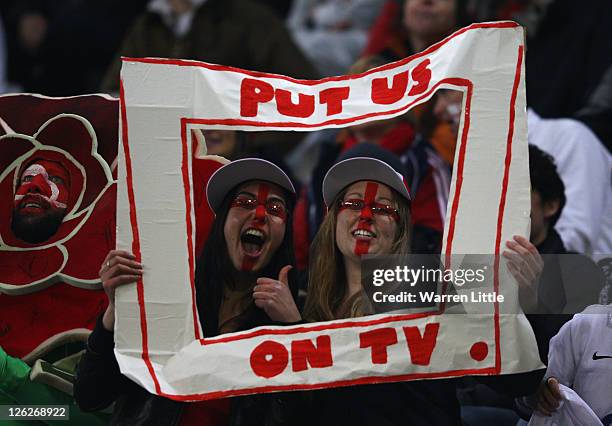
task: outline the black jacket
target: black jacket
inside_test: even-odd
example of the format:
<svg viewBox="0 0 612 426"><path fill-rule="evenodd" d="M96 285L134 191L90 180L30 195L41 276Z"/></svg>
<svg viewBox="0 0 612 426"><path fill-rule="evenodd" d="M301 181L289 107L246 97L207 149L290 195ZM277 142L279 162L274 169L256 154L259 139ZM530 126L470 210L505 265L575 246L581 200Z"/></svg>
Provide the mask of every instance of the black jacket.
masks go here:
<svg viewBox="0 0 612 426"><path fill-rule="evenodd" d="M547 364L549 344L550 339L556 335L565 322L569 321L575 313L579 313L588 306L597 303L599 294L604 285L605 279L599 267L589 258L580 254L567 252L559 234L552 227L548 233L546 239L537 246L538 252L543 256L544 266L538 283L538 304L536 312L526 312L537 339L542 361Z"/></svg>
<svg viewBox="0 0 612 426"><path fill-rule="evenodd" d="M88 341L87 349L78 366L74 391L74 397L79 407L84 411L97 411L105 408L116 402L110 424L136 426L142 425L153 426L178 425L185 404L152 394L121 374L114 353L114 334L104 328L100 317ZM279 393L277 394L254 395L232 398L230 418L228 424L240 426L277 425L294 425L299 423L291 416L299 416L299 411L292 408L295 400L291 395Z"/></svg>

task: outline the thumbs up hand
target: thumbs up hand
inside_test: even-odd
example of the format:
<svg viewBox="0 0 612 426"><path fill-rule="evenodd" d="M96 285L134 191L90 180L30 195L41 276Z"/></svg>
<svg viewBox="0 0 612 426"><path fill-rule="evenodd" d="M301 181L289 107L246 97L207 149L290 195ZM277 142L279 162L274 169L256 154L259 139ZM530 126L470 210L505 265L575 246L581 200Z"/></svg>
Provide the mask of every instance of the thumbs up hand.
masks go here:
<svg viewBox="0 0 612 426"><path fill-rule="evenodd" d="M280 322L296 322L301 320L301 316L291 293L288 283L288 273L292 266L286 264L281 270L277 280L269 278L258 278L253 290L253 296L256 306L264 310L272 320Z"/></svg>

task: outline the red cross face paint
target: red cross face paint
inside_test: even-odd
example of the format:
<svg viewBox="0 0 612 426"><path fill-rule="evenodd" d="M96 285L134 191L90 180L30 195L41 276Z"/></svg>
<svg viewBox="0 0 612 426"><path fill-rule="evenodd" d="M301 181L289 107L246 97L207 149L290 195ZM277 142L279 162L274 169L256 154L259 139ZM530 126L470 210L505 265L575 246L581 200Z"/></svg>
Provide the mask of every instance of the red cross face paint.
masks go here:
<svg viewBox="0 0 612 426"><path fill-rule="evenodd" d="M365 254L387 254L391 253L397 227L397 213L392 192L390 188L383 184L365 181L360 181L349 186L340 204L340 209L337 217L336 234L336 243L341 253L347 258L358 259Z"/></svg>
<svg viewBox="0 0 612 426"><path fill-rule="evenodd" d="M69 175L65 168L56 162L41 160L28 166L21 176L19 184L15 194L15 207L23 206L23 208L31 209L33 212L40 211L47 206L66 209L70 188ZM28 208L23 205L28 204Z"/></svg>
<svg viewBox="0 0 612 426"><path fill-rule="evenodd" d="M284 239L286 225L287 211L283 189L275 185L256 181L252 181L244 184L239 187L229 210L224 227L224 233L229 256L235 268L241 271L258 271L267 265Z"/></svg>
<svg viewBox="0 0 612 426"><path fill-rule="evenodd" d="M11 228L15 236L25 242L36 244L47 240L56 233L66 213L70 190L70 183L69 174L65 168L55 161L39 160L29 165L22 173L15 193Z"/></svg>

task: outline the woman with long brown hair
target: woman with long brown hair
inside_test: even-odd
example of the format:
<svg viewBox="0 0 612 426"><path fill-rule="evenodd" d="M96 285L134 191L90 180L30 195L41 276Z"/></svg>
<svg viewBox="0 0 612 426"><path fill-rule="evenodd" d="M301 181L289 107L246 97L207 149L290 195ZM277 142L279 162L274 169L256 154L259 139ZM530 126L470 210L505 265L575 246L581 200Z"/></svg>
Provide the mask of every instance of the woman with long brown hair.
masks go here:
<svg viewBox="0 0 612 426"><path fill-rule="evenodd" d="M295 198L295 190L289 178L277 165L259 158L246 158L233 161L218 169L209 179L206 191L207 202L215 214L212 227L196 266L195 280L198 315L205 337L244 330L267 324L285 324L299 321L300 315L294 300L297 295L296 277L290 270L293 262L291 213ZM88 340L87 349L80 363L74 388L76 401L83 411L97 411L114 403L113 416L110 423L120 425L186 425L199 424L226 425L275 425L296 423L284 417L287 409L277 402L278 397L248 396L186 404L151 394L121 374L114 353L114 328L115 322L114 303L116 287L132 285L145 273L142 266L131 253L115 249L108 254L100 271L100 277L110 304Z"/></svg>

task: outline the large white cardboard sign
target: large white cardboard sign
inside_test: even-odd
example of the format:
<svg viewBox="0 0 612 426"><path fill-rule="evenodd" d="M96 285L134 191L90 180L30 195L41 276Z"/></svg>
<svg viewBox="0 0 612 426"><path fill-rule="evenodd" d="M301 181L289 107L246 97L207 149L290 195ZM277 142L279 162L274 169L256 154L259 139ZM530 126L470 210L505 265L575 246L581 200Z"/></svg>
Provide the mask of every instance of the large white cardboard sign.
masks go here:
<svg viewBox="0 0 612 426"><path fill-rule="evenodd" d="M513 22L474 24L457 32L423 52L362 74L308 81L185 60L124 58L121 76L121 122L117 220L119 248L132 251L145 265L145 276L135 285L122 289L117 295L116 354L122 372L151 392L178 400L199 400L253 393L477 374L486 375L523 372L541 367L533 333L523 315L502 315L497 302L487 304L486 314L469 312L451 316L441 304L435 311L400 315L381 315L288 327L266 327L204 339L197 318L194 296L194 236L193 187L203 183L192 182L191 129L200 128L248 130L311 130L352 125L396 116L429 99L438 88L463 90L463 111L445 228L443 253L500 253L503 243L516 234L526 235L529 225L529 182L527 154L523 29ZM512 280L503 262L494 261L490 291L505 292L508 300L517 300L515 285L502 285Z"/></svg>

